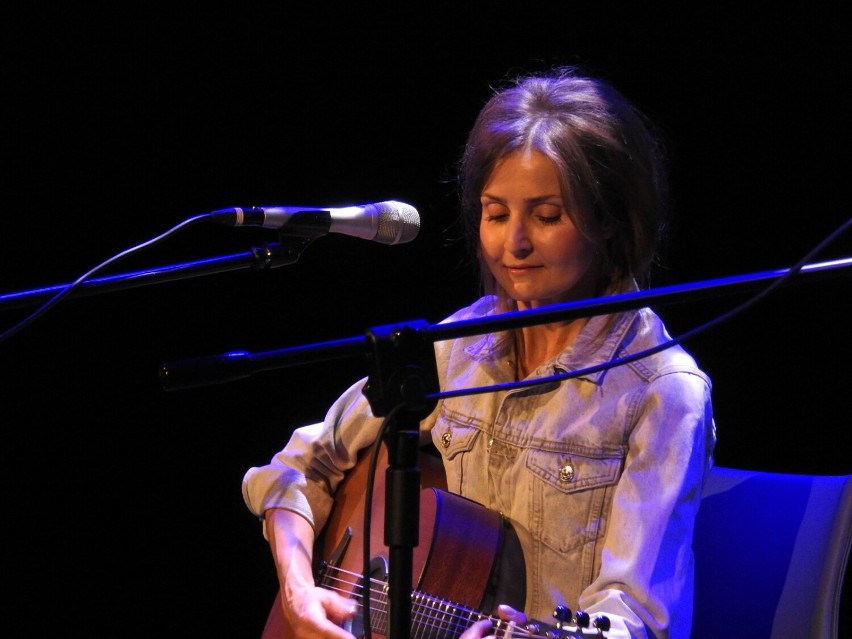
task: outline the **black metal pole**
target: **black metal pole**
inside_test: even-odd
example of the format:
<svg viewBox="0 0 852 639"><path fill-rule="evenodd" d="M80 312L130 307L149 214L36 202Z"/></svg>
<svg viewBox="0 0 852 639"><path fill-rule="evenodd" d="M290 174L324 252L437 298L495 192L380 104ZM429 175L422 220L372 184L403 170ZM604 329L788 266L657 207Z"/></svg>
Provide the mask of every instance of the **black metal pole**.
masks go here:
<svg viewBox="0 0 852 639"><path fill-rule="evenodd" d="M416 325L421 339L433 342L533 325L622 311L647 306L691 302L756 290L788 275L789 268L666 287L543 307L532 310L511 312L467 321L430 325L420 320L398 325L402 327ZM369 339L362 336L256 353L244 351L163 363L160 369L160 379L165 390L176 390L244 378L256 373L315 362L352 357L364 357L369 351ZM835 261L806 265L790 280L791 284L801 284L835 277L852 276L852 257Z"/></svg>

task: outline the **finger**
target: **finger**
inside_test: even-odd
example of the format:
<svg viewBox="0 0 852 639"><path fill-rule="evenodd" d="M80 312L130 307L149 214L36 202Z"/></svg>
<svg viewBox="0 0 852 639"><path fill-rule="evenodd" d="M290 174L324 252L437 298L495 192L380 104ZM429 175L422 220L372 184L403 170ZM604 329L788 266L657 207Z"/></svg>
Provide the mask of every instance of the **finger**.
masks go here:
<svg viewBox="0 0 852 639"><path fill-rule="evenodd" d="M527 622L527 618L525 614L505 604L498 605L498 616L503 620L513 622L519 624L524 624Z"/></svg>
<svg viewBox="0 0 852 639"><path fill-rule="evenodd" d="M346 598L326 590L331 596L327 598L324 605L328 618L340 624L353 618L358 614L359 608L355 600Z"/></svg>

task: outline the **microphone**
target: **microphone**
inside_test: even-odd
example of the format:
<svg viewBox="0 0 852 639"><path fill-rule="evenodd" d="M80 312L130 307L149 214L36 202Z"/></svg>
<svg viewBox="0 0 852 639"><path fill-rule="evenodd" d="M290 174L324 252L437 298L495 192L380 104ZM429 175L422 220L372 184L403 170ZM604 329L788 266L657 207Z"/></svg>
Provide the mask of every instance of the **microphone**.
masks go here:
<svg viewBox="0 0 852 639"><path fill-rule="evenodd" d="M293 206L269 206L246 208L233 207L214 211L209 214L212 221L232 226L248 226L278 229L283 232L306 233L313 235L323 235L327 233L338 233L387 244L407 243L413 240L419 232L420 220L417 210L411 205L394 200L344 207L328 208Z"/></svg>

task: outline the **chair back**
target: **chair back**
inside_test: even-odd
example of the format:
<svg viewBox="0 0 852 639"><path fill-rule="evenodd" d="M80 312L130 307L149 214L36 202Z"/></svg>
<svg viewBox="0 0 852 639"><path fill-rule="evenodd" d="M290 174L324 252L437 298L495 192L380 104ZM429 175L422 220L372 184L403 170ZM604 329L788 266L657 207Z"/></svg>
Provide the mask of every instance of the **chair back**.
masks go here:
<svg viewBox="0 0 852 639"><path fill-rule="evenodd" d="M724 637L751 639L837 639L840 599L852 538L852 475L828 476L786 474L715 467L708 476L697 518L694 545L696 565L695 604L692 639L717 639Z"/></svg>

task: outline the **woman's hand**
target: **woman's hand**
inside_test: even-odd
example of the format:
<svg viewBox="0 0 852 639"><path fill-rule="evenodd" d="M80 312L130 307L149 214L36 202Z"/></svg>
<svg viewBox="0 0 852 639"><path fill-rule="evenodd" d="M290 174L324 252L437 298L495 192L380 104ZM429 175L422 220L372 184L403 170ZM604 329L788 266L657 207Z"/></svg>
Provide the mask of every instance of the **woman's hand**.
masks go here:
<svg viewBox="0 0 852 639"><path fill-rule="evenodd" d="M480 639L487 636L492 635L493 623L491 620L487 619L475 623L462 634L458 639ZM506 605L500 605L497 612L500 619L504 621L513 622L517 624L525 624L527 621L526 615Z"/></svg>
<svg viewBox="0 0 852 639"><path fill-rule="evenodd" d="M283 613L284 635L290 639L354 639L352 635L341 626L357 614L357 607L354 601L334 591L315 586L312 570L312 548L314 541L314 532L309 522L296 513L280 509L271 509L265 513L266 530L277 569L280 586L279 604Z"/></svg>
<svg viewBox="0 0 852 639"><path fill-rule="evenodd" d="M343 624L357 615L357 607L352 599L348 599L329 589L313 586L305 588L288 588L282 599L285 616L293 632L293 639L311 639L315 638L332 639L353 639L353 635L343 629Z"/></svg>

